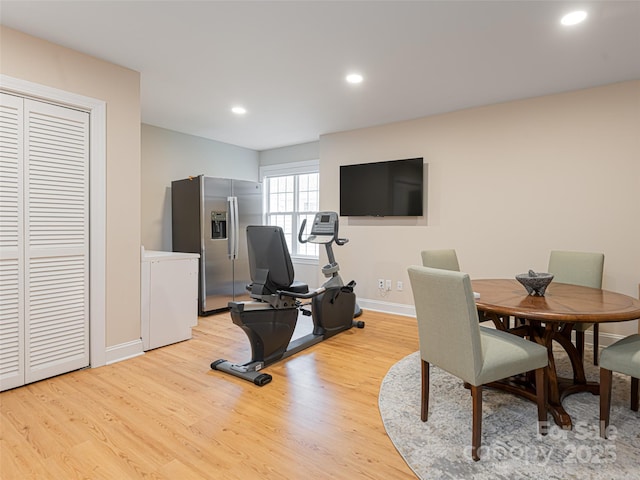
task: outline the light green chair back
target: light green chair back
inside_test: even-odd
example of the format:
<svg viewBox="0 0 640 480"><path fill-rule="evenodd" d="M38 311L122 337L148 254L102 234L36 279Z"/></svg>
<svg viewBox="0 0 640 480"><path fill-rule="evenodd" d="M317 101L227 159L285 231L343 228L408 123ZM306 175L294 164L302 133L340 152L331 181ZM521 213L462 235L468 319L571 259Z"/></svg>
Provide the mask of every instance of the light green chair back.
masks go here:
<svg viewBox="0 0 640 480"><path fill-rule="evenodd" d="M561 251L551 251L549 259L548 272L554 274L554 282L570 284L595 288L602 288L602 283L604 260L604 254L600 253Z"/></svg>
<svg viewBox="0 0 640 480"><path fill-rule="evenodd" d="M549 259L548 272L554 274L553 282L570 284L595 288L601 288L602 283L604 260L604 254L600 253L565 251L551 251ZM573 326L576 332L584 332L595 324L588 324L580 323ZM594 364L597 364L598 351L597 353L598 343L597 339L598 331L597 328L594 332Z"/></svg>
<svg viewBox="0 0 640 480"><path fill-rule="evenodd" d="M440 249L438 250L425 250L421 252L422 262L423 266L433 268L455 271L460 271L459 265L455 249Z"/></svg>
<svg viewBox="0 0 640 480"><path fill-rule="evenodd" d="M421 358L476 386L478 377L483 361L478 315L468 274L426 267L412 266L408 271L413 292L418 323Z"/></svg>

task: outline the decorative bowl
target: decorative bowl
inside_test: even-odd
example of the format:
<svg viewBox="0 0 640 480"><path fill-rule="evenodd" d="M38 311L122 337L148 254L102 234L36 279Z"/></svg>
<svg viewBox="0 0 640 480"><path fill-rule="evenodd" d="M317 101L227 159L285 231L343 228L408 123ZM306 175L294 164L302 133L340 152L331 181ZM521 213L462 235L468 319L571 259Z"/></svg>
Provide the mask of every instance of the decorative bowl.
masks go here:
<svg viewBox="0 0 640 480"><path fill-rule="evenodd" d="M554 275L550 273L537 273L532 270L528 270L530 272L516 275L516 279L525 287L529 295L538 296L544 296L546 288L551 282L554 277Z"/></svg>

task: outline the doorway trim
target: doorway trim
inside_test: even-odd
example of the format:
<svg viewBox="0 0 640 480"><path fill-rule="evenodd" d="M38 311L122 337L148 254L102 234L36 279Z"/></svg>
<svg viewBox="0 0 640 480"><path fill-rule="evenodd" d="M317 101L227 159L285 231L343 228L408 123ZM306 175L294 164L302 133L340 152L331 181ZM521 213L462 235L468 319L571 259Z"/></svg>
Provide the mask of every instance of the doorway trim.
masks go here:
<svg viewBox="0 0 640 480"><path fill-rule="evenodd" d="M95 368L106 364L106 102L101 100L69 92L32 82L0 74L0 90L18 95L82 110L88 112L90 120L89 133L89 203L89 228L90 232L89 249L90 267L89 276L90 280L89 301L89 329L90 367Z"/></svg>

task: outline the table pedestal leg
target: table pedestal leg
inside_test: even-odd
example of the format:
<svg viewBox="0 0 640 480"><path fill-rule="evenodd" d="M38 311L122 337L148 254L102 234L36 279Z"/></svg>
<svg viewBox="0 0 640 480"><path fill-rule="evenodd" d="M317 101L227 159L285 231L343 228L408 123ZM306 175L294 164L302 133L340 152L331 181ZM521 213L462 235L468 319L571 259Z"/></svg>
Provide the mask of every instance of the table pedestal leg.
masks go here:
<svg viewBox="0 0 640 480"><path fill-rule="evenodd" d="M526 329L523 325L511 329L501 322L502 318L495 315L487 314L499 328L529 339L546 347L548 352L548 373L547 377L548 399L548 409L557 425L564 429L571 429L573 425L571 417L563 407L562 402L565 397L572 394L586 391L596 395L599 394L599 384L595 382L586 382L583 361L578 351L571 341L571 331L574 325L566 323L527 321ZM525 375L502 380L488 385L493 388L500 389L523 397L536 403L536 387L532 375ZM558 376L553 349L553 341L558 343L567 354L571 363L573 372L573 379L562 378Z"/></svg>

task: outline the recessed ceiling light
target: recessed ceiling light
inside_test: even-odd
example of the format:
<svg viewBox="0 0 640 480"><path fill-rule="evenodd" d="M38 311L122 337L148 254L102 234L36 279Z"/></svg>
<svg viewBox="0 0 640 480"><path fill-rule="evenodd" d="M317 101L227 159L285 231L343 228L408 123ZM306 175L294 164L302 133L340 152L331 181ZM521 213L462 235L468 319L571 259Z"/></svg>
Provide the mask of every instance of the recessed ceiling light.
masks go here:
<svg viewBox="0 0 640 480"><path fill-rule="evenodd" d="M561 23L566 26L571 26L580 23L586 19L587 15L586 11L575 11L562 16Z"/></svg>
<svg viewBox="0 0 640 480"><path fill-rule="evenodd" d="M362 82L363 80L363 76L359 74L355 73L353 73L346 76L346 81L353 84L357 84Z"/></svg>
<svg viewBox="0 0 640 480"><path fill-rule="evenodd" d="M230 110L234 113L240 115L246 114L247 110L244 107L240 106L235 106Z"/></svg>

